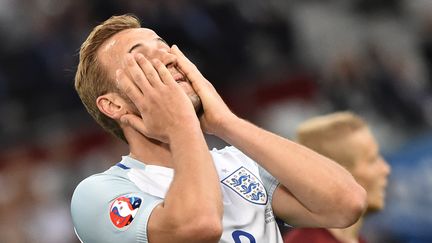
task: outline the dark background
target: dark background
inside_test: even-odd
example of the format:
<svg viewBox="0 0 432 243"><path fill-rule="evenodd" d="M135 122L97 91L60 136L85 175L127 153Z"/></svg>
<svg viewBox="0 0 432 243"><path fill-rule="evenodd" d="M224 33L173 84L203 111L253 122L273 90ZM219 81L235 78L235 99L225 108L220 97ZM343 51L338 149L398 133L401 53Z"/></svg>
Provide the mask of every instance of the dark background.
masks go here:
<svg viewBox="0 0 432 243"><path fill-rule="evenodd" d="M380 144L383 153L392 166L386 209L367 220L362 234L371 242L432 242L432 235L429 230L432 226L432 92L432 19L429 14L432 10L432 2L425 0L344 0L270 0L264 1L206 0L202 1L182 0L126 0L122 1L106 0L0 0L0 138L0 242L76 242L70 218L69 203L72 192L78 182L89 175L104 170L119 160L127 151L125 146L102 131L85 111L73 88L73 79L77 64L79 47L94 26L115 14L133 13L141 19L144 27L151 28L171 44L177 44L197 65L218 90L233 111L261 126L291 139L295 138L295 127L302 121L313 116L340 110L350 110L359 114L368 121ZM221 141L209 136L209 147L225 145Z"/></svg>

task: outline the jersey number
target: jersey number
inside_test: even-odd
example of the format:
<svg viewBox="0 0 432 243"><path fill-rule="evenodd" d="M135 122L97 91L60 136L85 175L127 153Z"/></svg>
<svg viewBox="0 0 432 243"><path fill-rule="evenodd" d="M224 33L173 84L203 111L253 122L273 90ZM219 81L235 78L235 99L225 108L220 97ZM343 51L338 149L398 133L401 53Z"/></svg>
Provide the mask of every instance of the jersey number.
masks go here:
<svg viewBox="0 0 432 243"><path fill-rule="evenodd" d="M256 243L256 241L254 237L249 233L244 231L238 230L237 230L232 233L233 240L234 238L234 243L242 243L241 238L239 237L243 237L249 240L250 243Z"/></svg>

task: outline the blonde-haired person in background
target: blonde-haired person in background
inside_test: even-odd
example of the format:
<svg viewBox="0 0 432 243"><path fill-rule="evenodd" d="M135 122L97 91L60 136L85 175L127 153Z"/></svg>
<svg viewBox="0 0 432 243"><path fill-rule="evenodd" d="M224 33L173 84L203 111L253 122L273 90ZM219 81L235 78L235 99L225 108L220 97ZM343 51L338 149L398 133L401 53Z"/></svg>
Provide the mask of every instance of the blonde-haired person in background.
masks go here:
<svg viewBox="0 0 432 243"><path fill-rule="evenodd" d="M259 128L232 113L209 81L205 79L196 66L185 57L178 47L169 45L152 30L141 27L137 18L129 15L114 16L94 28L80 49L80 59L75 80L75 87L88 112L106 129L129 144L130 153L106 171L89 177L81 182L74 192L71 203L71 213L77 236L85 243L100 242L172 242L245 242L282 242L282 237L275 222L274 214L293 225L323 227L346 227L356 221L366 206L365 191L343 167L305 147ZM209 151L203 133L210 133L233 145L222 149Z"/></svg>
<svg viewBox="0 0 432 243"><path fill-rule="evenodd" d="M316 117L301 123L297 130L297 139L299 143L335 161L347 169L354 177L359 184L363 186L367 193L367 199L368 207L363 216L356 223L349 227L340 229L330 228L300 228L291 230L284 234L284 243L349 243L366 242L360 236L360 230L362 226L363 217L369 213L380 210L384 207L385 201L385 190L387 183L387 178L390 173L390 167L380 154L379 147L366 122L358 116L350 112L338 112L332 114Z"/></svg>

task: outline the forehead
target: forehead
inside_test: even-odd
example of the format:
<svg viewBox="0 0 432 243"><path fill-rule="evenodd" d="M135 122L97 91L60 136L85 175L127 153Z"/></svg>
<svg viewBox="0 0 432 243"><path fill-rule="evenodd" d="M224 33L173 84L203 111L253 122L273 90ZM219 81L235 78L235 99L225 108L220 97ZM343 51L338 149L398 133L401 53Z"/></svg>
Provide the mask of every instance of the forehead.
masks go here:
<svg viewBox="0 0 432 243"><path fill-rule="evenodd" d="M97 51L98 60L107 71L109 76L114 77L116 68L121 67L123 58L126 53L130 52L131 48L139 44L146 47L147 51L148 50L158 49L158 41L160 38L153 30L145 28L132 28L130 29L122 30L103 42L103 43Z"/></svg>
<svg viewBox="0 0 432 243"><path fill-rule="evenodd" d="M350 141L352 145L354 150L356 150L357 154L360 156L371 156L379 152L379 147L376 140L369 129L365 128L357 131L352 135Z"/></svg>
<svg viewBox="0 0 432 243"><path fill-rule="evenodd" d="M103 65L109 68L113 68L112 64L113 65L117 66L122 59L125 54L129 52L134 46L139 45L144 47L148 50L153 50L158 48L158 40L162 39L152 30L145 28L133 28L120 31L112 36L105 41L103 43L98 50L97 53L98 58Z"/></svg>
<svg viewBox="0 0 432 243"><path fill-rule="evenodd" d="M131 28L133 29L128 29L120 31L105 41L101 46L99 50L99 54L104 55L111 54L115 52L125 53L129 51L129 48L138 43L149 44L149 45L153 42L159 37L153 30L145 28Z"/></svg>

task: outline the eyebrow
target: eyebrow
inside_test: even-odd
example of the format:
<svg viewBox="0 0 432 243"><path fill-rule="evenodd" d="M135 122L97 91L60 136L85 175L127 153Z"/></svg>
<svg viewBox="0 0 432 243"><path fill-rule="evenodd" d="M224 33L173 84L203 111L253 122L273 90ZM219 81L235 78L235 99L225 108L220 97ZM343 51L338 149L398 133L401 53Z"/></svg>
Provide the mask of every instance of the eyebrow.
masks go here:
<svg viewBox="0 0 432 243"><path fill-rule="evenodd" d="M164 38L159 37L157 38L156 39L156 40L162 42L168 46L170 45L163 39Z"/></svg>
<svg viewBox="0 0 432 243"><path fill-rule="evenodd" d="M128 53L130 53L135 49L143 45L140 43L138 43L134 45L129 49ZM159 41L167 45L168 46L169 46L167 42L162 38L161 37L158 37L154 39L158 41Z"/></svg>
<svg viewBox="0 0 432 243"><path fill-rule="evenodd" d="M135 49L143 45L140 43L133 45L128 52L129 53L130 53Z"/></svg>

